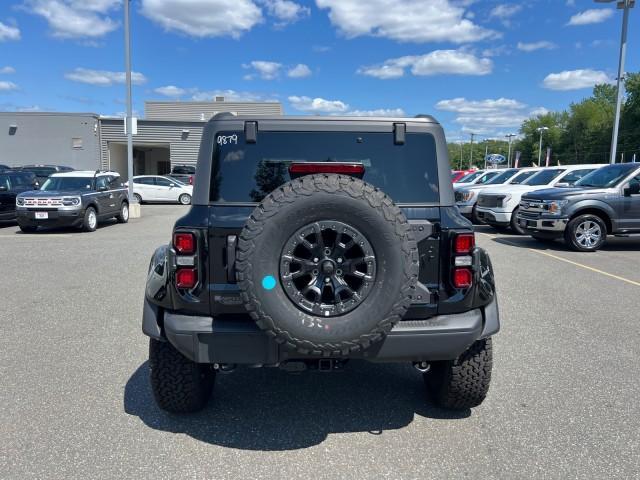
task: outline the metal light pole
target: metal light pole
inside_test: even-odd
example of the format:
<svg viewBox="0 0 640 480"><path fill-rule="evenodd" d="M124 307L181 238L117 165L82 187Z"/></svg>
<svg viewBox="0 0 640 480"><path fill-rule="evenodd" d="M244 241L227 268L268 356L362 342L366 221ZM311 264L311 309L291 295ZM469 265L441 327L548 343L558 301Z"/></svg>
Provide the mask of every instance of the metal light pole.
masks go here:
<svg viewBox="0 0 640 480"><path fill-rule="evenodd" d="M614 164L616 160L620 117L621 111L621 106L623 94L623 86L624 68L626 53L627 40L628 20L630 11L635 5L635 0L619 0L617 3L617 9L624 9L619 59L617 82L617 95L616 110L612 136L610 163ZM617 0L594 0L598 3L610 3Z"/></svg>
<svg viewBox="0 0 640 480"><path fill-rule="evenodd" d="M549 130L549 128L545 126L541 127L539 127L536 129L540 134L539 148L538 165L539 167L541 164L541 160L542 144L543 132Z"/></svg>
<svg viewBox="0 0 640 480"><path fill-rule="evenodd" d="M484 166L485 170L487 168L487 164L488 148L488 143L486 143L485 148Z"/></svg>
<svg viewBox="0 0 640 480"><path fill-rule="evenodd" d="M130 205L136 201L133 195L133 153L132 110L132 83L131 64L130 21L130 0L125 0L124 3L125 54L126 80L126 100L127 104L126 109L126 119L127 145L128 189L128 196Z"/></svg>
<svg viewBox="0 0 640 480"><path fill-rule="evenodd" d="M515 134L507 134L509 135L504 136L508 138L508 149L507 164L507 168L510 168L511 165L510 160L511 150L512 138L516 136Z"/></svg>
<svg viewBox="0 0 640 480"><path fill-rule="evenodd" d="M470 133L471 142L470 143L470 161L469 168L472 168L473 162L473 144L474 136L477 134L473 133Z"/></svg>
<svg viewBox="0 0 640 480"><path fill-rule="evenodd" d="M460 155L459 170L462 170L463 154L463 142L462 140L458 143L460 143Z"/></svg>

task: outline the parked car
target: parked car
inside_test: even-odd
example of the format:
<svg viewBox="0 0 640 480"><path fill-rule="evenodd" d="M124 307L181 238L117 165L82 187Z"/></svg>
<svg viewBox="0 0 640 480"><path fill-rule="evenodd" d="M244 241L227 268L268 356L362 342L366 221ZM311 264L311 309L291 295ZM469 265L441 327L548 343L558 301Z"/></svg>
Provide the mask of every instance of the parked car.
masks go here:
<svg viewBox="0 0 640 480"><path fill-rule="evenodd" d="M632 163L605 166L585 176L571 188L541 190L524 195L520 204L518 219L520 226L533 237L541 241L547 241L562 238L571 249L578 251L596 251L605 243L607 235L617 235L640 234L640 164Z"/></svg>
<svg viewBox="0 0 640 480"><path fill-rule="evenodd" d="M493 169L489 170L479 170L468 175L458 182L453 184L454 191L469 185L480 185L485 184L497 176L505 170L502 169Z"/></svg>
<svg viewBox="0 0 640 480"><path fill-rule="evenodd" d="M486 189L479 195L476 208L478 218L485 223L497 227L510 227L515 234L524 234L524 231L518 222L517 215L522 195L531 191L540 190L556 186L570 186L589 173L603 165L598 164L593 165L581 165L554 167L546 167L521 184L517 185L508 185Z"/></svg>
<svg viewBox="0 0 640 480"><path fill-rule="evenodd" d="M18 172L8 170L4 171L0 171L0 221L8 221L15 220L16 216L16 199L17 195L23 192L33 190L36 185L35 174L28 172Z"/></svg>
<svg viewBox="0 0 640 480"><path fill-rule="evenodd" d="M13 170L17 171L21 171L32 172L36 176L36 180L39 185L43 185L47 178L54 173L59 173L75 171L72 167L55 165L22 165L24 166L13 167Z"/></svg>
<svg viewBox="0 0 640 480"><path fill-rule="evenodd" d="M467 175L474 172L476 170L474 169L470 169L468 170L453 170L451 175L451 179L453 183L455 183L460 180Z"/></svg>
<svg viewBox="0 0 640 480"><path fill-rule="evenodd" d="M21 193L16 197L17 219L20 229L27 233L36 231L39 226L58 227L68 226L77 227L89 232L95 231L100 221L114 217L121 223L126 223L129 218L129 206L126 189L121 182L120 176L117 172L95 171L72 171L74 172L54 173L48 178L39 190Z"/></svg>
<svg viewBox="0 0 640 480"><path fill-rule="evenodd" d="M0 164L0 171L9 170L11 170L11 167L8 166L3 164Z"/></svg>
<svg viewBox="0 0 640 480"><path fill-rule="evenodd" d="M193 185L193 180L197 169L193 166L187 165L177 165L172 168L171 172L168 176L177 180L187 185Z"/></svg>
<svg viewBox="0 0 640 480"><path fill-rule="evenodd" d="M193 186L184 184L176 179L162 176L145 175L133 177L133 190L137 203L148 202L176 202L185 205L190 205L193 193Z"/></svg>
<svg viewBox="0 0 640 480"><path fill-rule="evenodd" d="M456 185L460 183L469 183L473 181L479 177L483 172L484 174L484 170L479 170L475 169L469 171L464 175L454 182L453 181L454 185Z"/></svg>
<svg viewBox="0 0 640 480"><path fill-rule="evenodd" d="M542 169L540 168L529 168L521 169L511 168L502 170L500 173L484 184L473 184L469 185L465 184L455 190L456 205L464 216L476 224L482 223L477 215L476 207L478 196L485 189L500 185L517 185L522 183Z"/></svg>
<svg viewBox="0 0 640 480"><path fill-rule="evenodd" d="M154 399L163 410L185 413L203 409L211 394L217 371L231 372L236 366L275 367L296 373L309 368L330 372L341 369L348 359L412 363L423 375L434 402L445 408L466 409L481 404L489 388L492 360L491 336L500 329L492 265L486 252L475 245L472 226L455 208L447 156L438 157L436 152L447 152L443 129L432 117L395 120L326 117L234 116L219 114L204 126L191 211L175 223L171 244L159 247L152 256L146 285L142 324L144 333L150 337L150 378Z"/></svg>

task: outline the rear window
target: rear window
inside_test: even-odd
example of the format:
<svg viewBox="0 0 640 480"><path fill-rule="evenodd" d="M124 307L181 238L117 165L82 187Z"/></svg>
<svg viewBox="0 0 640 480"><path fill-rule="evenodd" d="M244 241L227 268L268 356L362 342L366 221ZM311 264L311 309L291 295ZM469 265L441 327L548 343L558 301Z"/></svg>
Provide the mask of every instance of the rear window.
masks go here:
<svg viewBox="0 0 640 480"><path fill-rule="evenodd" d="M362 163L365 168L363 180L381 189L397 203L438 203L439 195L435 138L429 134L406 133L406 143L396 146L392 133L348 132L259 132L257 144L246 144L244 132L217 132L211 186L211 200L218 202L260 202L272 191L290 180L289 168L292 163L315 162L339 162Z"/></svg>

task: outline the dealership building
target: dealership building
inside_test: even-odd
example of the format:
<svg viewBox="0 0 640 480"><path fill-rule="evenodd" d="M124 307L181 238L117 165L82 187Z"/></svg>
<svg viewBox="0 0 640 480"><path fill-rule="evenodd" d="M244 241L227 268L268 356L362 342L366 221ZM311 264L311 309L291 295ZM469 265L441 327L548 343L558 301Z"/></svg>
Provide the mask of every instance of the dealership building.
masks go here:
<svg viewBox="0 0 640 480"><path fill-rule="evenodd" d="M127 142L123 118L110 117L89 113L0 112L0 124L4 130L0 132L0 164L15 166L31 164L43 164L64 165L83 170L106 169L117 171L127 179ZM134 154L134 175L151 174L168 174L174 165L195 165L204 124L217 113L228 112L233 114L268 115L283 115L282 105L277 102L229 102L218 96L214 102L171 102L151 101L145 102L145 119L138 119L133 138Z"/></svg>

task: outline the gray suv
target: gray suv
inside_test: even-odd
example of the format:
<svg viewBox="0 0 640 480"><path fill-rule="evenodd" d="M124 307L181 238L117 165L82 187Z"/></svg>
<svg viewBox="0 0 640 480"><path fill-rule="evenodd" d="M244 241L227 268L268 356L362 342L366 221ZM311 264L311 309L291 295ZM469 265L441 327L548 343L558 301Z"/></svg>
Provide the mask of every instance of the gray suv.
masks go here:
<svg viewBox="0 0 640 480"><path fill-rule="evenodd" d="M573 188L556 188L540 190L526 194L521 201L518 216L519 225L534 238L544 242L563 237L569 247L577 251L594 251L600 248L606 240L607 235L621 235L640 234L640 163L618 164L603 167L587 175L577 182Z"/></svg>

